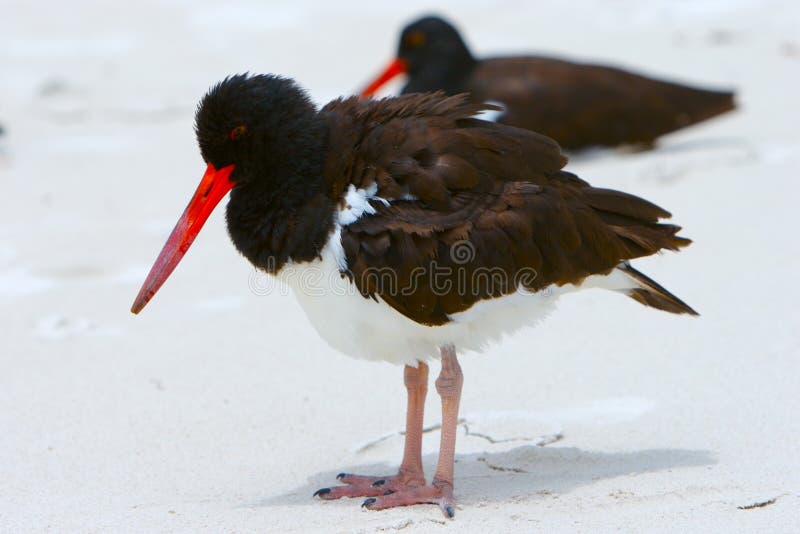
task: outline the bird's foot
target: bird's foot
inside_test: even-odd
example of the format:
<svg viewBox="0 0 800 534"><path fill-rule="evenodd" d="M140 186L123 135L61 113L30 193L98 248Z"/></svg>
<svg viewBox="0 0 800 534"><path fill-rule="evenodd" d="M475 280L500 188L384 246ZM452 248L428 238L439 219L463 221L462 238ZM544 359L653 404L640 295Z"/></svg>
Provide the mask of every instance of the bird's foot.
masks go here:
<svg viewBox="0 0 800 534"><path fill-rule="evenodd" d="M336 478L345 485L319 489L313 495L324 500L332 500L344 497L374 497L387 495L419 486L425 486L424 476L410 476L401 474L389 476L364 476L344 473L340 473Z"/></svg>
<svg viewBox="0 0 800 534"><path fill-rule="evenodd" d="M453 496L453 488L450 483L434 481L432 485L413 487L386 495L368 498L362 503L362 507L372 510L381 510L389 508L419 504L437 504L446 518L453 518L455 514L455 504Z"/></svg>
<svg viewBox="0 0 800 534"><path fill-rule="evenodd" d="M415 477L411 479L402 475L383 477L354 475L342 473L336 477L346 485L319 489L314 495L325 500L331 500L346 497L369 497L362 503L362 507L372 510L377 510L419 504L437 504L447 518L453 518L455 513L455 507L452 484L442 481L436 481L431 485L426 485L424 479Z"/></svg>

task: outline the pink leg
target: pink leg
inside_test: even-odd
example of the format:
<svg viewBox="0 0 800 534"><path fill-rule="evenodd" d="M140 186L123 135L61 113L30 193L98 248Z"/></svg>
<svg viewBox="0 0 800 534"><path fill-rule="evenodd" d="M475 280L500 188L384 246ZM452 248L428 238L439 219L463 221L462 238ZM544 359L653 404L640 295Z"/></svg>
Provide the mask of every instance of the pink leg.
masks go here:
<svg viewBox="0 0 800 534"><path fill-rule="evenodd" d="M375 498L366 499L362 506L375 510L423 503L438 504L447 518L453 518L455 511L453 493L454 459L458 413L463 381L463 375L456 356L455 348L451 345L441 348L442 370L435 384L442 401L442 424L439 459L432 485L413 487Z"/></svg>
<svg viewBox="0 0 800 534"><path fill-rule="evenodd" d="M426 363L419 362L417 367L405 366L404 379L408 394L405 443L404 456L397 475L387 476L364 476L342 473L336 477L346 485L319 489L314 495L326 500L337 499L343 497L367 497L385 495L411 488L425 485L421 453L421 446L424 412L424 406L427 388L429 369Z"/></svg>
<svg viewBox="0 0 800 534"><path fill-rule="evenodd" d="M425 400L427 393L429 369L427 364L419 361L417 369L406 365L404 373L404 380L408 393L408 400L404 454L399 473L400 478L410 485L425 485L425 480L422 462L422 455L421 451Z"/></svg>

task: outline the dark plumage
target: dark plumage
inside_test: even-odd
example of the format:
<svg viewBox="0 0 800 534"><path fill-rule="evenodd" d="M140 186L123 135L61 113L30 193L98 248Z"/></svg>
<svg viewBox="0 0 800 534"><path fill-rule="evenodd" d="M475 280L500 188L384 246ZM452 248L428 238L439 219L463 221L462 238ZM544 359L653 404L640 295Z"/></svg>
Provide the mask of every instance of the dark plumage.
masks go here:
<svg viewBox="0 0 800 534"><path fill-rule="evenodd" d="M432 261L456 275L459 269L501 268L507 281L518 280L520 270L533 270L538 274L523 285L534 292L552 284L575 284L591 274L608 273L622 261L689 244L689 240L675 236L678 227L657 222L671 214L641 198L611 190L594 188L571 173L560 170L566 161L553 141L530 131L469 118L484 106L469 103L464 96L448 97L434 95L411 95L368 103L352 98L327 105L320 113L328 118L332 137L357 134L348 149L352 159L345 163L357 173L343 169L325 178L333 180L334 196L351 183L362 189L377 182L379 197L388 199L415 198L376 206L376 214L361 219L343 229L342 239L353 281L364 294L376 294L406 316L426 324L443 324L451 314L470 308L476 301L517 291L515 285L470 288L467 292L436 295L429 292ZM475 244L475 256L469 265L460 265L448 252L454 243L465 240ZM368 272L389 266L399 274L396 288L382 288ZM426 276L421 279L411 277L421 267Z"/></svg>
<svg viewBox="0 0 800 534"><path fill-rule="evenodd" d="M334 212L350 185L363 190L377 183L376 196L393 201L388 206L374 201L375 213L343 228L341 236L351 280L365 296L377 295L401 313L418 322L433 325L448 322L448 315L466 310L477 301L513 292L521 269L536 271L534 279L524 281L526 289L537 291L551 284L576 284L589 275L607 273L624 261L689 244L688 240L674 236L680 228L657 222L671 214L637 196L593 187L572 174L561 170L566 161L555 142L534 132L469 118L487 106L469 103L465 96L413 95L376 101L361 101L354 97L332 102L317 113L302 91L289 80L266 76L253 77L237 76L222 82L205 97L196 116L198 137L204 158L218 168L237 163L231 178L235 183L227 209L228 228L235 246L256 266L277 273L287 261L302 262L318 257L333 227ZM508 285L470 288L463 294L431 294L432 261L457 276L456 264L448 251L456 241L477 242L474 260L459 269L501 268ZM369 272L390 267L398 277L384 287ZM232 142L226 135L239 121L248 126L246 137ZM658 300L639 299L643 304L656 305Z"/></svg>
<svg viewBox="0 0 800 534"><path fill-rule="evenodd" d="M402 93L442 90L447 94L469 93L474 102L490 101L502 103L504 110L497 122L537 131L552 138L566 149L579 149L594 145L651 144L660 136L731 110L735 107L732 92L703 89L651 78L613 67L580 63L545 57L518 57L475 59L454 27L439 17L425 17L410 24L402 31L394 73L407 71L408 81ZM365 90L363 94L371 94L389 78L385 76Z"/></svg>

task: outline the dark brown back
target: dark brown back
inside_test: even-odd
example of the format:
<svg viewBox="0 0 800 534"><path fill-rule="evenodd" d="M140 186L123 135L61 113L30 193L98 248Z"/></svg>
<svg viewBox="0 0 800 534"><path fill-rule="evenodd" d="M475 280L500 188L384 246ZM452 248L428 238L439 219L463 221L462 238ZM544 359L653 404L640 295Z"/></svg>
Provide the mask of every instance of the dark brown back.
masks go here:
<svg viewBox="0 0 800 534"><path fill-rule="evenodd" d="M733 93L707 90L650 78L612 67L575 63L543 57L518 57L489 59L478 62L464 90L470 92L474 101L495 101L503 103L507 110L499 122L536 131L557 140L564 148L575 149L593 145L612 146L625 143L649 144L661 135L734 109Z"/></svg>
<svg viewBox="0 0 800 534"><path fill-rule="evenodd" d="M670 217L668 212L640 198L625 193L593 187L562 168L566 161L555 142L534 132L469 118L481 107L469 103L465 95L446 98L438 94L412 95L378 101L359 101L355 98L331 103L322 111L330 117L332 147L324 175L333 198L340 198L350 184L363 189L377 183L377 196L388 202L374 200L375 215L366 215L342 229L342 239L351 278L364 295L377 295L400 312L418 322L433 325L446 323L450 314L466 310L477 301L512 293L519 285L533 292L554 284L578 283L591 274L608 273L622 261L689 244L689 240L676 236L679 227L658 223L659 218Z"/></svg>

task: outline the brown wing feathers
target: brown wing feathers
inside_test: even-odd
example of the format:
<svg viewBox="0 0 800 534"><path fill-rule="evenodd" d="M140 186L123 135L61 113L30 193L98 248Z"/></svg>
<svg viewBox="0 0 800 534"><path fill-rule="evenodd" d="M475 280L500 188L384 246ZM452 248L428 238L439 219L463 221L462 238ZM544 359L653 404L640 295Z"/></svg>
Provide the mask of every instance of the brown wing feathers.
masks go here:
<svg viewBox="0 0 800 534"><path fill-rule="evenodd" d="M504 103L507 109L498 121L540 132L556 139L567 149L578 149L593 145L613 146L623 143L651 143L661 135L735 109L733 92L707 90L654 79L611 67L581 64L543 57L515 57L482 60L473 72L468 85L464 90L470 92L475 101L491 100Z"/></svg>
<svg viewBox="0 0 800 534"><path fill-rule="evenodd" d="M628 296L644 305L673 313L680 314L684 313L697 316L699 314L689 306L652 279L635 269L626 262L618 268L639 283L640 287L634 288L627 292Z"/></svg>
<svg viewBox="0 0 800 534"><path fill-rule="evenodd" d="M579 284L587 275L608 273L626 260L688 245L689 240L676 236L679 227L657 223L670 213L649 202L629 194L594 187L561 169L566 161L555 142L532 132L468 118L484 107L468 103L465 96L448 97L427 94L361 103L354 99L334 102L323 110L331 116L332 138L347 121L352 132L354 121L359 128L355 143L356 160L335 174L325 173L334 193L343 191L351 184L361 188L378 183L377 196L391 201L390 206L374 200L375 215L366 215L342 230L342 239L351 278L363 295L377 295L412 320L430 325L444 324L450 315L467 309L479 300L496 297L516 291L519 284L534 292L550 285ZM690 309L657 285L643 284L654 288L629 295L645 304L675 312Z"/></svg>

